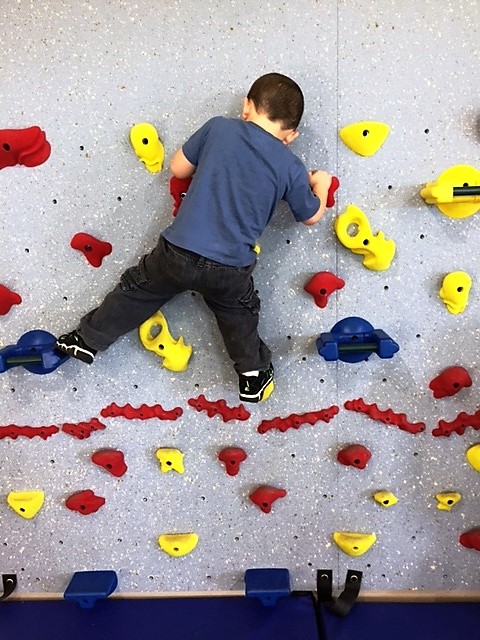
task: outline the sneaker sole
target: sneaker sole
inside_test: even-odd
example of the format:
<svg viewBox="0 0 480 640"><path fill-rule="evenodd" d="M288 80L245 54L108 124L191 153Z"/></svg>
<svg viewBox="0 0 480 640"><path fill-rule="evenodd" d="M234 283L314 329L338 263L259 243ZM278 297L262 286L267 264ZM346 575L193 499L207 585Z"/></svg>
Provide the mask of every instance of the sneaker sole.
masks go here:
<svg viewBox="0 0 480 640"><path fill-rule="evenodd" d="M81 361L87 364L93 364L94 357L90 353L85 351L78 346L74 345L68 345L61 343L57 341L55 345L57 349L63 353Z"/></svg>

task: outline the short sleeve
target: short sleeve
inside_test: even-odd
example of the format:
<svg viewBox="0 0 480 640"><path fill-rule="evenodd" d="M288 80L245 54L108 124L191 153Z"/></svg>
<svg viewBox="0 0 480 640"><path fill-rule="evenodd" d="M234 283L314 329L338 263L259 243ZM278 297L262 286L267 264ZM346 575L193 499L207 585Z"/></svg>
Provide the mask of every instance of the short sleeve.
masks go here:
<svg viewBox="0 0 480 640"><path fill-rule="evenodd" d="M187 160L193 165L197 166L202 149L209 132L217 118L212 118L196 131L183 145L182 150Z"/></svg>
<svg viewBox="0 0 480 640"><path fill-rule="evenodd" d="M309 185L307 172L302 163L288 186L285 194L283 198L289 205L294 217L297 222L302 222L309 219L317 212L320 206L320 201L318 197L314 195Z"/></svg>

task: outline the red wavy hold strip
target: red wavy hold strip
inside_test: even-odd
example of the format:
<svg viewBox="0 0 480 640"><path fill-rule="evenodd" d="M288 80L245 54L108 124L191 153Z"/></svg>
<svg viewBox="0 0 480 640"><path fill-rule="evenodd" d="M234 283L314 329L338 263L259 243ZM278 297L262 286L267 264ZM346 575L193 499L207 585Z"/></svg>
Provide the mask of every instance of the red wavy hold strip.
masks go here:
<svg viewBox="0 0 480 640"><path fill-rule="evenodd" d="M232 420L239 420L244 421L248 419L251 415L242 404L236 407L228 407L225 400L221 399L216 401L208 401L202 393L198 398L192 398L188 399L188 404L198 411L206 411L209 418L211 418L219 414L225 423Z"/></svg>
<svg viewBox="0 0 480 640"><path fill-rule="evenodd" d="M106 418L109 417L124 417L128 419L138 419L143 420L155 418L163 420L176 420L183 414L183 410L181 407L177 407L171 410L166 410L159 404L151 406L144 404L137 408L134 408L130 403L122 406L112 403L101 410L101 416Z"/></svg>
<svg viewBox="0 0 480 640"><path fill-rule="evenodd" d="M453 421L449 422L443 420L439 420L438 427L432 430L432 435L436 437L440 436L449 437L452 433L456 433L459 435L463 435L467 427L471 427L476 430L480 430L480 410L472 414L468 414L462 411Z"/></svg>
<svg viewBox="0 0 480 640"><path fill-rule="evenodd" d="M18 426L11 424L13 425L0 426L0 439L7 438L15 439L18 437L25 437L30 438L39 437L45 440L49 437L59 432L59 428L53 425L36 427L26 426Z"/></svg>
<svg viewBox="0 0 480 640"><path fill-rule="evenodd" d="M392 409L380 410L376 404L366 404L362 398L352 400L348 400L344 404L345 409L356 412L368 415L371 419L382 422L385 424L397 426L400 430L415 434L425 431L426 425L422 422L416 423L412 423L408 421L405 413L395 413Z"/></svg>
<svg viewBox="0 0 480 640"><path fill-rule="evenodd" d="M93 431L102 430L106 428L97 418L93 418L87 422L82 422L74 424L72 423L63 423L61 430L69 435L81 440L89 438Z"/></svg>
<svg viewBox="0 0 480 640"><path fill-rule="evenodd" d="M284 432L288 429L292 428L297 429L304 424L314 425L316 422L321 421L328 423L339 411L338 406L334 405L329 408L302 414L292 414L287 417L277 417L270 420L263 420L257 428L258 433L263 434L270 430L274 430L275 429Z"/></svg>

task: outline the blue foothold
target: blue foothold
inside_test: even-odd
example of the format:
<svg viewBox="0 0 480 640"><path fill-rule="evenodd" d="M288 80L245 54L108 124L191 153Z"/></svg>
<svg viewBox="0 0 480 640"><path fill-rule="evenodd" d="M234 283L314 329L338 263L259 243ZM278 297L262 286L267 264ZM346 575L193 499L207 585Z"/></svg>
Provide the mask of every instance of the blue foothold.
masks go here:
<svg viewBox="0 0 480 640"><path fill-rule="evenodd" d="M93 571L75 572L72 577L68 586L64 593L64 599L77 602L81 608L85 609L92 608L95 604L97 600L105 599L116 589L118 582L116 572L111 570L104 571Z"/></svg>
<svg viewBox="0 0 480 640"><path fill-rule="evenodd" d="M264 606L274 606L280 596L289 596L291 592L290 585L289 573L288 569L272 568L265 569L248 569L245 573L245 591L246 597L254 598L258 598Z"/></svg>

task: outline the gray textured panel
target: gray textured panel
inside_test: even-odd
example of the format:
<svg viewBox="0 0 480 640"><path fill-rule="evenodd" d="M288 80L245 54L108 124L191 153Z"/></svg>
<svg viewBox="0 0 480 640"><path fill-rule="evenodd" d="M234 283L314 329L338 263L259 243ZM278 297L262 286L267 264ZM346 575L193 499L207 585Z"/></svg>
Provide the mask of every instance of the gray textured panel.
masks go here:
<svg viewBox="0 0 480 640"><path fill-rule="evenodd" d="M0 11L1 75L0 129L40 126L53 146L50 160L36 168L14 167L0 170L0 283L20 293L24 301L0 319L0 342L8 346L33 327L57 334L74 327L80 315L99 303L123 271L153 246L172 215L167 170L152 176L138 161L127 138L131 125L145 120L155 125L165 143L166 159L205 120L215 114L238 115L242 97L256 76L275 69L296 78L306 94L306 114L294 150L309 167L324 167L339 176L338 213L351 202L366 212L374 232L381 230L396 242L397 254L389 270L378 274L364 268L359 257L339 244L332 229L333 213L313 229L295 224L286 207L281 207L261 240L262 249L255 278L263 303L262 334L274 352L277 389L265 405L251 407L250 421L225 423L189 408L187 400L200 394L238 405L237 382L213 320L199 298L185 293L163 308L173 336L183 335L195 352L187 372L172 374L130 333L88 367L71 360L49 376L36 376L18 367L1 376L1 425L46 425L89 420L110 402L183 407L184 414L177 422L105 419L106 429L81 442L61 432L47 440L0 439L0 571L18 572L22 591L63 591L72 572L103 567L118 571L122 591L237 589L247 567L288 566L295 588L314 588L315 568L332 567L340 581L348 567L364 571L367 589L477 589L478 557L458 544L458 534L479 524L479 476L465 463L464 452L479 439L474 430L447 439L430 436L438 420L476 411L478 376L478 219L452 220L422 202L418 190L448 167L466 163L480 168L479 104L479 14L476 0L424 2L359 1L270 3L263 0L138 2L37 1L12 3ZM327 363L316 354L315 339L343 317L358 314L396 339L401 350L392 360L370 359L362 364ZM363 119L388 122L392 130L384 146L370 159L353 154L338 138L338 128ZM343 409L345 400L360 397L427 423L427 432L414 436ZM261 436L255 430L261 420L333 406L342 408L334 421ZM444 274L465 269L474 280L469 304L463 315L449 315L437 294ZM474 386L451 398L434 401L427 382L453 363L469 368ZM336 273L347 282L322 311L302 289L312 274L325 269ZM73 234L83 231L113 244L113 252L97 270L68 245ZM44 489L46 503L34 520L22 520L5 504L8 491ZM331 539L334 531L376 532L378 541L367 554L353 560L338 550ZM159 550L156 540L161 533L198 532L200 541L192 555L173 559ZM112 478L89 462L91 453L107 446L123 450L130 470L122 479ZM64 508L69 494L89 487L107 500L98 513L83 517ZM248 501L248 494L261 483L285 487L289 493L266 516ZM339 466L335 455L343 445L359 442L374 454L364 471ZM160 474L154 451L161 446L180 448L185 454L186 474ZM215 457L222 446L243 446L249 455L238 477L229 478ZM449 514L436 510L436 492L458 490L464 498ZM392 490L400 502L386 511L370 498L379 489Z"/></svg>

